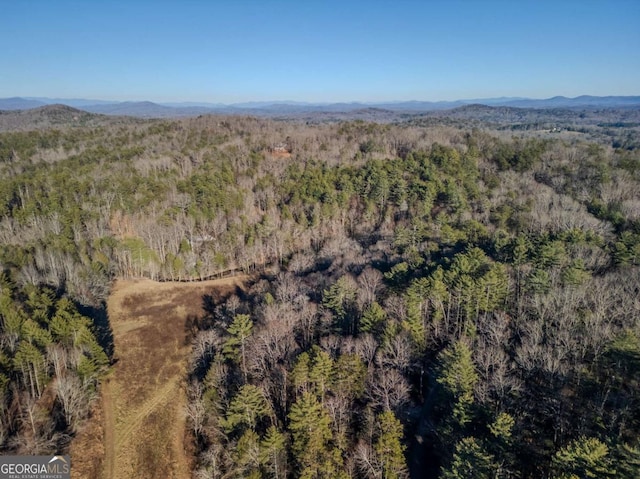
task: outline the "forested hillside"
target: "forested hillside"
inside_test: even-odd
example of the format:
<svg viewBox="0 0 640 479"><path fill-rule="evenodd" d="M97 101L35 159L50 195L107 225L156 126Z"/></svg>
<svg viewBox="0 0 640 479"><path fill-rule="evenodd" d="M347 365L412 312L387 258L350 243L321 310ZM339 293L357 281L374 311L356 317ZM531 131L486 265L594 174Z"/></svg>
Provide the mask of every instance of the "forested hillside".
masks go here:
<svg viewBox="0 0 640 479"><path fill-rule="evenodd" d="M476 121L469 127L444 117L386 125L357 121L319 124L210 116L172 121L115 121L0 133L0 319L0 450L49 453L71 438L108 363L108 336L84 315L100 315L114 277L193 281L242 270L258 277L246 295L234 296L198 320L190 366L188 415L198 456L195 477L513 478L638 477L640 466L640 151L636 126L611 122L596 131L552 133L532 125L511 131L493 129Z"/></svg>

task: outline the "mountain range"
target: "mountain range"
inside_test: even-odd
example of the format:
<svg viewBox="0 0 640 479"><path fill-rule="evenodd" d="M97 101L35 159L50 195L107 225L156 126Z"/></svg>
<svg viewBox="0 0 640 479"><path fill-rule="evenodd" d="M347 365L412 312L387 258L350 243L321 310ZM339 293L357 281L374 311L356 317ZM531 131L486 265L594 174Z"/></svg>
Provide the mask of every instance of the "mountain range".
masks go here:
<svg viewBox="0 0 640 479"><path fill-rule="evenodd" d="M453 109L461 106L478 104L487 106L544 109L558 108L579 109L633 108L640 107L640 96L592 96L585 95L572 98L558 96L546 99L534 99L509 97L432 102L428 101L410 101L367 103L356 102L344 103L311 103L287 101L248 102L228 104L199 102L167 103L157 103L146 101L132 101L120 102L100 100L32 97L0 98L0 110L26 110L54 104L60 104L80 109L91 113L148 118L161 118L193 116L207 114L236 114L266 116L296 115L306 113L328 113L351 112L372 109L414 113Z"/></svg>

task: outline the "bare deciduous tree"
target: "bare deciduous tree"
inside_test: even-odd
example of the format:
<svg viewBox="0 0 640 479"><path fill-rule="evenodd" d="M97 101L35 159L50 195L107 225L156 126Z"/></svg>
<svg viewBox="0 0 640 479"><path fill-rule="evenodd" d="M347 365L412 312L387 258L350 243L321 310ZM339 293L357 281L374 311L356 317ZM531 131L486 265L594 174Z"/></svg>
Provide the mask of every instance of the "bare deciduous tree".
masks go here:
<svg viewBox="0 0 640 479"><path fill-rule="evenodd" d="M409 397L410 387L406 379L395 369L375 369L369 376L367 382L367 392L374 405L388 411L397 411L409 401Z"/></svg>
<svg viewBox="0 0 640 479"><path fill-rule="evenodd" d="M367 266L357 278L358 292L358 302L361 309L371 304L376 300L377 296L381 291L383 284L383 277L379 270Z"/></svg>
<svg viewBox="0 0 640 479"><path fill-rule="evenodd" d="M75 432L81 419L84 419L87 415L90 402L90 392L87 387L83 385L78 377L73 374L66 374L55 378L55 391L62 406L66 422L70 431Z"/></svg>

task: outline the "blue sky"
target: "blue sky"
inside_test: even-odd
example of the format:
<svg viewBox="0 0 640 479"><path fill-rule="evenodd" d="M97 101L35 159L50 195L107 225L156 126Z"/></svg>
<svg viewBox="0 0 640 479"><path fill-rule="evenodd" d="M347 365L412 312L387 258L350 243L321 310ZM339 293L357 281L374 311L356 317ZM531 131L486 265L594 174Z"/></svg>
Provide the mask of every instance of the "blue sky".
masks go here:
<svg viewBox="0 0 640 479"><path fill-rule="evenodd" d="M342 101L446 100L508 96L543 98L558 95L640 95L640 0L525 1L437 0L410 1L252 0L227 1L45 0L0 0L0 97L31 96L125 100L234 102L259 100Z"/></svg>

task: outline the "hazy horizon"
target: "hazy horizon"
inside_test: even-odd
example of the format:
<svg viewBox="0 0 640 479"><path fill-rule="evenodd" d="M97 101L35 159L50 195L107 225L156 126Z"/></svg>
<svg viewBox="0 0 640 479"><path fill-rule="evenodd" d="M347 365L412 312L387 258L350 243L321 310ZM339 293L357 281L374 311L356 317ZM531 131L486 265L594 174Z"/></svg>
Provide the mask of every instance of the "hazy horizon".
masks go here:
<svg viewBox="0 0 640 479"><path fill-rule="evenodd" d="M65 0L56 3L37 0L30 2L9 2L4 9L4 28L0 30L0 40L11 47L0 51L0 97L86 98L113 101L230 103L290 101L316 103L354 102L375 103L509 97L533 98L637 95L640 82L640 30L635 25L640 13L639 2L618 0L604 3L569 1L559 4L547 1L510 3L501 1L402 2L307 2L223 2L115 1L108 4L81 3Z"/></svg>
<svg viewBox="0 0 640 479"><path fill-rule="evenodd" d="M561 98L574 99L584 97L595 97L599 98L616 97L639 97L640 93L627 95L598 95L582 94L571 97L560 95L555 95L544 97L502 96L478 98L450 98L439 100L412 98L413 99L370 101L362 101L357 99L334 101L329 100L321 101L315 101L280 99L254 100L250 99L234 102L189 100L152 101L146 98L138 98L123 100L110 98L50 97L36 95L14 96L1 97L0 100L19 98L26 100L42 101L46 103L59 101L82 102L91 105L93 101L101 103L140 103L149 102L161 105L167 105L178 106L182 105L225 106L261 104L270 105L275 105L279 104L320 106L324 105L345 104L379 105L384 104L423 103L450 103L491 101L492 102L527 100L537 101Z"/></svg>

